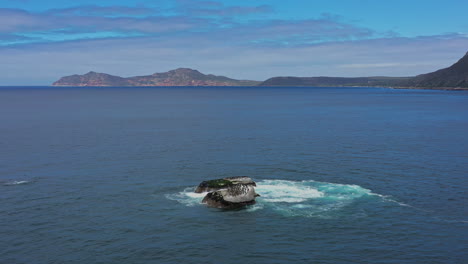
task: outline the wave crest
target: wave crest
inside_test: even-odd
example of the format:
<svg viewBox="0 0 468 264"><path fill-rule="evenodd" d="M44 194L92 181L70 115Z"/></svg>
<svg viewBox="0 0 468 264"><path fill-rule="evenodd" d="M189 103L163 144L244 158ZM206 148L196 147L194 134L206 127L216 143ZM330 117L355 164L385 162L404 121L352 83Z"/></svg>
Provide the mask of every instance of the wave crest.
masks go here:
<svg viewBox="0 0 468 264"><path fill-rule="evenodd" d="M8 181L3 184L3 185L8 186L19 185L26 184L30 183L30 181L26 181L25 180L21 181Z"/></svg>

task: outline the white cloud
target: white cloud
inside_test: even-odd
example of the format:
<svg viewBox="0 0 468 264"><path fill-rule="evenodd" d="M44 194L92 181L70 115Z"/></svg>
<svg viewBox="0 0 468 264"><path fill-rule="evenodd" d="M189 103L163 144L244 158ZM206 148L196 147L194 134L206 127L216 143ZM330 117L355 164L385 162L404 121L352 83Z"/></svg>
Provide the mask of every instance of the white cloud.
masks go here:
<svg viewBox="0 0 468 264"><path fill-rule="evenodd" d="M129 8L125 14L125 8L117 6L106 7L90 6L51 10L41 13L33 13L17 9L0 9L0 33L19 36L29 37L22 42L5 41L0 34L0 45L9 45L44 42L51 40L58 41L67 41L82 35L82 39L95 38L109 38L113 36L130 38L143 35L169 39L176 37L191 37L194 42L201 38L213 41L223 40L238 44L256 44L261 46L272 45L288 45L286 46L309 44L331 41L364 39L378 36L379 34L369 29L343 22L338 18L330 16L303 20L273 20L267 19L238 22L223 15L224 13L243 14L268 11L268 6L248 7L230 7L204 8L188 6L189 11L176 15L151 14L149 8ZM198 17L201 10L214 15L206 17ZM132 16L129 14L141 14L146 16ZM106 32L112 32L115 34L103 34ZM115 14L115 16L109 16L105 14Z"/></svg>

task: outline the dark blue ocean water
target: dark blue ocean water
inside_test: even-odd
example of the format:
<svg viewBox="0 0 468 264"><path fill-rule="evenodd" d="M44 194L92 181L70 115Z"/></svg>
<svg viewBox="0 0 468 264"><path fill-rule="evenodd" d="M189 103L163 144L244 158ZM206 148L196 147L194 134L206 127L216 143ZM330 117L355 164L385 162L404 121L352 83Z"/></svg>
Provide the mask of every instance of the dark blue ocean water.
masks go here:
<svg viewBox="0 0 468 264"><path fill-rule="evenodd" d="M372 88L180 88L0 88L0 263L10 264L23 263L45 264L60 263L326 263L468 263L468 92L431 91ZM208 208L200 204L201 196L191 192L202 180L239 175L251 176L258 184L257 192L262 195L256 205L235 212Z"/></svg>

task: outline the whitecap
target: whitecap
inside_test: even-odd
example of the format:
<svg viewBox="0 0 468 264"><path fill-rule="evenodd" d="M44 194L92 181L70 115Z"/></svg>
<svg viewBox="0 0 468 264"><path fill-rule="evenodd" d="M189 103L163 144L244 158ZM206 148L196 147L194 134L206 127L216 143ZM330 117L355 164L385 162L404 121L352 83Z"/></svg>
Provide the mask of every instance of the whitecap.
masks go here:
<svg viewBox="0 0 468 264"><path fill-rule="evenodd" d="M194 193L195 187L188 187L190 188L185 188L183 191L171 194L167 194L164 196L168 199L176 201L183 204L187 206L195 206L201 204L204 197L207 193Z"/></svg>
<svg viewBox="0 0 468 264"><path fill-rule="evenodd" d="M324 218L334 217L340 214L334 214L358 199L373 193L369 190L356 185L339 184L323 182L319 182L311 180L301 181L279 180L262 180L257 183L257 192L262 196L258 198L257 203L264 204L266 208L285 216L315 217Z"/></svg>
<svg viewBox="0 0 468 264"><path fill-rule="evenodd" d="M16 185L20 185L30 183L30 181L27 181L24 180L20 181L11 181L4 183L4 185L9 186Z"/></svg>
<svg viewBox="0 0 468 264"><path fill-rule="evenodd" d="M325 194L310 186L304 185L303 183L283 180L264 180L257 183L256 192L260 194L263 201L277 203L277 202L292 203L298 203L306 201L306 200L321 197Z"/></svg>

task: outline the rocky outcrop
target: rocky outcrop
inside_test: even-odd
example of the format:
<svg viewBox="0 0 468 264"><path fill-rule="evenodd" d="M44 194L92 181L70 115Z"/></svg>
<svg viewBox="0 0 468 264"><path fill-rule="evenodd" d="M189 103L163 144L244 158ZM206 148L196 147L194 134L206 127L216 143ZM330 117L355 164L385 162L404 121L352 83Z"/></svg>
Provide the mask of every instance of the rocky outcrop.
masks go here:
<svg viewBox="0 0 468 264"><path fill-rule="evenodd" d="M245 176L239 176L237 177L227 177L225 178L206 181L204 181L196 188L195 193L211 192L214 191L221 189L226 188L233 185L240 184L256 186L255 182L249 177Z"/></svg>
<svg viewBox="0 0 468 264"><path fill-rule="evenodd" d="M232 177L207 181L202 182L197 188L195 192L199 193L208 192L202 201L204 203L210 207L225 209L235 209L250 205L255 204L255 199L258 195L255 191L256 184L252 180L251 178L243 176L244 177Z"/></svg>

